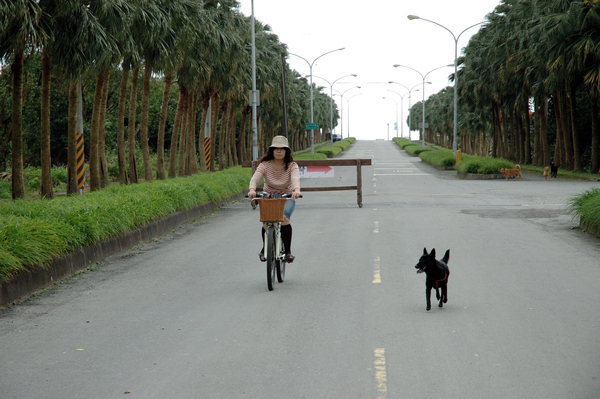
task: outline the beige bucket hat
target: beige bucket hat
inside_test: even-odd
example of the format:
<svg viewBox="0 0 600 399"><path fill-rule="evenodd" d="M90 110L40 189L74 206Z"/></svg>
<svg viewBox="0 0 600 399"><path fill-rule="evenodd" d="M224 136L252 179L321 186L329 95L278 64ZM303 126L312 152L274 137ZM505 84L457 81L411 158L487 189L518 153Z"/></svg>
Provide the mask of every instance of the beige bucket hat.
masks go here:
<svg viewBox="0 0 600 399"><path fill-rule="evenodd" d="M272 143L269 147L276 148L286 148L290 149L289 145L288 144L288 139L284 136L276 136L274 137L273 138Z"/></svg>

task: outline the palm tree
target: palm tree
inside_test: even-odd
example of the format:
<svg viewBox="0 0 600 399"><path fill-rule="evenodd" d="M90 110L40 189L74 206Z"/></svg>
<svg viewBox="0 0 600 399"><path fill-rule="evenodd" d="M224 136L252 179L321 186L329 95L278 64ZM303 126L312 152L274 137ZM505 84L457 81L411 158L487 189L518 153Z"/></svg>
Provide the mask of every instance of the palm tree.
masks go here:
<svg viewBox="0 0 600 399"><path fill-rule="evenodd" d="M93 62L101 58L105 54L113 54L116 50L115 44L107 34L104 28L99 22L97 16L93 15L87 5L75 0L65 0L56 3L60 7L57 7L53 18L54 22L53 37L51 48L51 52L56 65L61 68L70 80L69 94L68 161L69 180L67 190L69 194L77 193L78 189L76 174L76 134L82 132L77 132L78 118L83 117L77 114L77 101L81 101L81 94L78 88L80 84L80 76L92 67Z"/></svg>
<svg viewBox="0 0 600 399"><path fill-rule="evenodd" d="M36 48L42 43L45 33L41 28L42 10L35 0L0 0L0 19L3 27L0 33L0 59L6 59L12 56L11 70L13 75L12 110L11 114L12 178L12 199L23 198L25 194L24 187L23 164L22 112L23 90L23 73L25 53Z"/></svg>

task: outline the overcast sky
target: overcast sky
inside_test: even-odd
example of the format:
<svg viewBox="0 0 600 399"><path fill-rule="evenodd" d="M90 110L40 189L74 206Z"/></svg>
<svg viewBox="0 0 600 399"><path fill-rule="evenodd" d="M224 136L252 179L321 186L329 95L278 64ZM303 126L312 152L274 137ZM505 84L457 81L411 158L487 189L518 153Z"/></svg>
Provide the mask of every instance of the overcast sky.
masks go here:
<svg viewBox="0 0 600 399"><path fill-rule="evenodd" d="M353 0L254 0L254 14L256 19L271 26L272 30L288 47L289 51L304 58L290 56L288 60L291 67L303 75L310 75L309 64L321 55L335 49L346 48L319 58L313 65L313 82L327 88L325 93L330 94L330 86L318 76L332 82L345 75L358 74L357 78L347 77L334 84L333 89L344 93L343 120L338 121L337 134L343 126L344 138L348 134L359 139L387 139L389 126L389 137L395 136L396 106L400 125L407 117L409 105L407 90L399 85L386 83L393 80L410 88L419 85L411 94L412 104L423 99L421 88L423 80L419 74L407 68L394 68L394 64L406 65L425 75L433 69L454 63L455 42L450 32L432 23L421 20L408 20L409 13L432 21L444 26L457 36L469 26L485 20L485 16L499 4L499 0L420 0L376 0L369 2ZM453 71L452 66L431 72L426 78L425 97L438 92L445 87L454 85L447 78ZM463 33L458 40L459 53L480 27L476 26ZM241 0L241 11L246 15L251 16L251 0ZM341 99L338 95L333 97L341 110ZM408 129L404 122L404 137L408 137ZM402 134L402 127L398 127L398 135ZM411 138L419 138L414 131Z"/></svg>

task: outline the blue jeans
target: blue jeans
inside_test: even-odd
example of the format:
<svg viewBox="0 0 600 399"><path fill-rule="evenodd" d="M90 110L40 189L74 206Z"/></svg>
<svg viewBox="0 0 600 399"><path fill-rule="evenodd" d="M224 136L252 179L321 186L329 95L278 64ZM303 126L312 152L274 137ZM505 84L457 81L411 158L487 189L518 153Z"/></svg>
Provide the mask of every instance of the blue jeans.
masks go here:
<svg viewBox="0 0 600 399"><path fill-rule="evenodd" d="M287 198L286 201L284 209L284 215L289 219L290 219L292 214L293 214L295 207L295 200Z"/></svg>

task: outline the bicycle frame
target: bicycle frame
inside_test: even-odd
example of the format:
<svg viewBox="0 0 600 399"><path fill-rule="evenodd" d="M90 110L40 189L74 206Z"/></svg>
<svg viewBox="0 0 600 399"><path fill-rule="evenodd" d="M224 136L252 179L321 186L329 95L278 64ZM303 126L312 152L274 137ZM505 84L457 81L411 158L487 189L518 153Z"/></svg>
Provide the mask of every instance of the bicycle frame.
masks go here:
<svg viewBox="0 0 600 399"><path fill-rule="evenodd" d="M277 277L277 281L281 283L284 281L286 264L285 255L281 234L281 222L277 221L268 221L263 222L265 231L265 236L263 252L267 260L267 283L269 291L273 290L273 283L275 279L275 274ZM269 194L265 192L257 193L257 199L265 199L270 198ZM289 198L292 196L288 194L282 194L281 198ZM256 207L256 201L252 200L251 204L254 210Z"/></svg>

